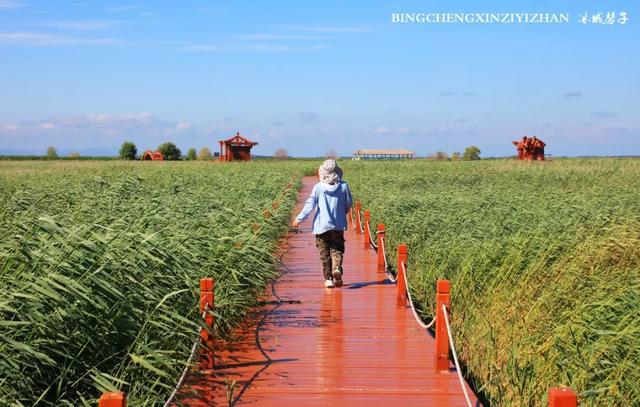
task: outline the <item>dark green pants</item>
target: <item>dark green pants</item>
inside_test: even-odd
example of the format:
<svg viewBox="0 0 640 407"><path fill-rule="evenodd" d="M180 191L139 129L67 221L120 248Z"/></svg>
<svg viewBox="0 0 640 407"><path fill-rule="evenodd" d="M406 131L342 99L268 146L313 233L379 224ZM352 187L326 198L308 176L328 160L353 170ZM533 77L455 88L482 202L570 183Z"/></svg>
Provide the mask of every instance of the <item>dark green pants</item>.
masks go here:
<svg viewBox="0 0 640 407"><path fill-rule="evenodd" d="M316 246L319 250L322 263L324 278L327 279L332 279L332 271L337 268L342 272L343 253L344 255L345 246L344 231L336 230L331 230L316 236Z"/></svg>

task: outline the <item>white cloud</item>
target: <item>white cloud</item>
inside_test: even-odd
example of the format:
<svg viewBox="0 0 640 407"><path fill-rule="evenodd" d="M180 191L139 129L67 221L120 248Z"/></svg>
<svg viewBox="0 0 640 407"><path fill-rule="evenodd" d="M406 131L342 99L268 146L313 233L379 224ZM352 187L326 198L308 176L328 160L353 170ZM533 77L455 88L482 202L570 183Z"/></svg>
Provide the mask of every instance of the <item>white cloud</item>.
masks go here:
<svg viewBox="0 0 640 407"><path fill-rule="evenodd" d="M405 126L400 127L396 128L391 128L383 126L378 126L378 127L374 129L374 133L381 134L405 134L409 132L409 128Z"/></svg>
<svg viewBox="0 0 640 407"><path fill-rule="evenodd" d="M72 37L48 33L30 32L0 32L0 46L56 46L79 45L108 45L119 44L118 40L110 38L86 38Z"/></svg>
<svg viewBox="0 0 640 407"><path fill-rule="evenodd" d="M0 132L5 132L9 133L10 132L14 132L18 130L19 128L19 126L17 124L11 123L10 124L0 125Z"/></svg>
<svg viewBox="0 0 640 407"><path fill-rule="evenodd" d="M131 113L123 115L122 117L126 120L138 123L147 124L152 122L156 120L153 114L149 112L140 112L138 113Z"/></svg>
<svg viewBox="0 0 640 407"><path fill-rule="evenodd" d="M98 123L108 123L112 121L113 120L113 116L109 114L102 114L90 113L84 116L84 118L89 122Z"/></svg>
<svg viewBox="0 0 640 407"><path fill-rule="evenodd" d="M582 98L583 96L583 92L581 91L571 91L566 93L562 96L565 98Z"/></svg>
<svg viewBox="0 0 640 407"><path fill-rule="evenodd" d="M298 26L288 26L283 28L291 30L306 31L313 32L336 33L359 33L372 31L369 27L356 25L352 26L337 26L303 25Z"/></svg>
<svg viewBox="0 0 640 407"><path fill-rule="evenodd" d="M184 131L191 130L193 126L190 123L186 122L178 122L176 125L176 129L179 131Z"/></svg>
<svg viewBox="0 0 640 407"><path fill-rule="evenodd" d="M135 11L141 9L141 6L133 4L126 4L124 5L114 6L107 8L108 11L113 12L120 12Z"/></svg>
<svg viewBox="0 0 640 407"><path fill-rule="evenodd" d="M185 51L198 52L218 52L229 51L252 52L298 52L322 50L329 48L325 45L301 46L293 46L282 44L249 43L244 43L242 44L214 45L202 44L195 44L187 45L183 48Z"/></svg>
<svg viewBox="0 0 640 407"><path fill-rule="evenodd" d="M101 30L106 29L118 24L120 22L109 20L63 20L59 21L54 21L38 24L44 27L59 28L73 30Z"/></svg>
<svg viewBox="0 0 640 407"><path fill-rule="evenodd" d="M0 0L0 10L4 10L11 9L20 8L25 6L24 2L17 0Z"/></svg>
<svg viewBox="0 0 640 407"><path fill-rule="evenodd" d="M271 41L290 40L297 41L299 40L303 41L312 40L322 40L328 38L324 36L295 35L266 34L247 34L245 35L239 35L237 38L244 40L265 41Z"/></svg>
<svg viewBox="0 0 640 407"><path fill-rule="evenodd" d="M304 123L314 123L319 122L319 117L316 113L310 112L302 112L298 114L298 121Z"/></svg>
<svg viewBox="0 0 640 407"><path fill-rule="evenodd" d="M184 50L188 51L199 52L209 52L218 51L222 49L220 46L214 45L196 44L192 44L184 47Z"/></svg>
<svg viewBox="0 0 640 407"><path fill-rule="evenodd" d="M306 46L296 46L280 45L258 44L252 44L245 47L241 47L238 49L247 51L268 52L294 52L313 51L327 49L328 47L324 45Z"/></svg>
<svg viewBox="0 0 640 407"><path fill-rule="evenodd" d="M178 144L199 142L205 144L212 141L211 134L185 121L162 121L149 112L135 112L116 114L95 112L76 116L58 117L15 123L0 123L0 151L20 151L33 154L51 144L62 150L85 151L83 150L102 151L98 154L115 154L117 147L125 140L133 140L140 149L152 148L164 141L172 141Z"/></svg>

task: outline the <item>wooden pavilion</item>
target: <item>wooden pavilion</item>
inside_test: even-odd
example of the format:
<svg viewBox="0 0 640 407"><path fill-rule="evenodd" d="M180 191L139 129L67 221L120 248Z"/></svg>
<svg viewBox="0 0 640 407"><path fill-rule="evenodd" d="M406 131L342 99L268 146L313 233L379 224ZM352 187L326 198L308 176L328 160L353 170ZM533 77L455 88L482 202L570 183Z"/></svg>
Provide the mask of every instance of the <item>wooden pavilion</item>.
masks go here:
<svg viewBox="0 0 640 407"><path fill-rule="evenodd" d="M237 131L236 135L226 140L219 140L220 148L219 161L231 161L235 160L248 161L251 159L251 148L259 143L253 142L242 136Z"/></svg>

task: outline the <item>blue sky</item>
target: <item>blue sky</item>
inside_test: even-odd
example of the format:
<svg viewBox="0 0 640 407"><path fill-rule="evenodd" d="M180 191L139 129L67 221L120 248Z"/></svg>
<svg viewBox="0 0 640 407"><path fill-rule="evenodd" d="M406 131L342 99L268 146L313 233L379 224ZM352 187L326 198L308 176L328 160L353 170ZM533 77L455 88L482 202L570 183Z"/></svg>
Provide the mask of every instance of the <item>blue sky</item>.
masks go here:
<svg viewBox="0 0 640 407"><path fill-rule="evenodd" d="M66 1L0 0L0 153L42 153L51 144L62 153L115 154L123 140L133 140L141 151L171 139L184 151L190 147L217 149L217 141L239 132L260 143L254 152L270 156L280 146L297 156L319 156L332 149L345 157L358 148L410 148L422 156L441 150L450 153L471 144L479 145L485 156L514 155L513 141L524 135L536 135L547 142L547 152L553 155L640 155L640 6L630 1L530 1L526 2L422 1L166 1ZM569 24L391 24L391 14L417 12L521 12L570 13ZM598 12L627 12L627 24L580 24L579 16Z"/></svg>

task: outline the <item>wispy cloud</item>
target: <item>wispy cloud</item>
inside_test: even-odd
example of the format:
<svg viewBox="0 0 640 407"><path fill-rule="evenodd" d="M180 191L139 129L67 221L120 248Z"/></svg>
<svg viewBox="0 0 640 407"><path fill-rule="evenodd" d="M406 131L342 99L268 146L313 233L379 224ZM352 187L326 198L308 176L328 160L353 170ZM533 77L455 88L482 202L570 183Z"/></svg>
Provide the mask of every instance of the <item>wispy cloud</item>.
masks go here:
<svg viewBox="0 0 640 407"><path fill-rule="evenodd" d="M59 28L73 30L101 30L113 27L119 23L118 21L108 20L63 20L59 21L54 21L37 24L40 26L54 28Z"/></svg>
<svg viewBox="0 0 640 407"><path fill-rule="evenodd" d="M359 33L372 31L370 27L358 25L346 26L337 26L315 25L295 25L293 26L286 26L281 28L289 30L304 31L312 32L335 33Z"/></svg>
<svg viewBox="0 0 640 407"><path fill-rule="evenodd" d="M107 11L114 12L119 12L136 11L141 9L141 5L129 4L122 4L124 5L112 6L107 8Z"/></svg>
<svg viewBox="0 0 640 407"><path fill-rule="evenodd" d="M25 2L18 0L0 0L0 10L4 10L20 8L25 6Z"/></svg>
<svg viewBox="0 0 640 407"><path fill-rule="evenodd" d="M248 34L236 36L239 39L244 40L267 41L278 41L282 40L303 41L318 40L322 40L328 38L325 36L315 36L303 35L269 34Z"/></svg>
<svg viewBox="0 0 640 407"><path fill-rule="evenodd" d="M592 113L592 116L600 118L611 118L616 116L617 115L613 112L607 111L597 111Z"/></svg>
<svg viewBox="0 0 640 407"><path fill-rule="evenodd" d="M222 47L217 45L197 44L189 44L191 45L186 45L184 48L185 51L198 52L213 52L222 50Z"/></svg>
<svg viewBox="0 0 640 407"><path fill-rule="evenodd" d="M440 92L436 94L436 96L441 97L458 97L456 96L470 97L475 96L475 93L471 91L459 91L461 92L455 91L443 91L445 92Z"/></svg>
<svg viewBox="0 0 640 407"><path fill-rule="evenodd" d="M201 7L196 9L196 12L204 14L217 15L219 15L224 14L224 10L222 8L210 7Z"/></svg>
<svg viewBox="0 0 640 407"><path fill-rule="evenodd" d="M190 131L193 127L191 123L183 121L179 122L170 122L160 121L151 112L133 112L124 114L90 113L79 116L51 118L44 120L16 123L11 123L0 125L0 134L21 132L26 135L33 134L42 134L42 131L52 132L54 131L71 136L86 135L99 135L116 136L125 135L131 132L143 132L147 134L152 134L169 136L178 134L186 131Z"/></svg>
<svg viewBox="0 0 640 407"><path fill-rule="evenodd" d="M190 123L188 122L178 122L176 125L176 129L179 131L188 131L192 129L193 127L194 126Z"/></svg>
<svg viewBox="0 0 640 407"><path fill-rule="evenodd" d="M563 95L563 98L582 98L583 96L583 95L582 91L570 91L572 92L568 92Z"/></svg>
<svg viewBox="0 0 640 407"><path fill-rule="evenodd" d="M409 132L409 128L405 126L396 128L387 127L383 126L378 126L378 127L374 129L374 133L379 134L405 134Z"/></svg>
<svg viewBox="0 0 640 407"><path fill-rule="evenodd" d="M302 46L279 45L271 44L250 44L245 47L241 47L238 49L247 51L266 52L295 52L314 51L323 50L329 48L328 46L324 45Z"/></svg>
<svg viewBox="0 0 640 407"><path fill-rule="evenodd" d="M252 52L298 52L322 50L329 48L325 45L299 46L294 46L283 44L251 43L245 43L243 44L231 44L225 45L203 44L192 44L184 46L184 51L197 52L220 52L229 51Z"/></svg>
<svg viewBox="0 0 640 407"><path fill-rule="evenodd" d="M120 43L119 40L111 38L94 38L74 37L49 33L31 32L0 32L0 46L57 46L80 45L112 45Z"/></svg>
<svg viewBox="0 0 640 407"><path fill-rule="evenodd" d="M36 153L51 144L62 150L102 149L102 154L115 154L119 145L125 140L133 138L139 149L151 148L163 141L170 140L179 143L192 142L196 136L205 134L203 130L186 121L167 121L158 119L153 113L143 111L120 114L102 113L90 113L76 116L54 117L41 120L28 121L17 123L0 123L0 150L26 151L28 153Z"/></svg>
<svg viewBox="0 0 640 407"><path fill-rule="evenodd" d="M601 130L602 135L603 134L615 136L633 137L636 138L640 136L640 128L634 127L608 127L610 128L605 128Z"/></svg>
<svg viewBox="0 0 640 407"><path fill-rule="evenodd" d="M302 112L298 114L298 121L302 123L314 123L319 122L319 115L313 112Z"/></svg>

